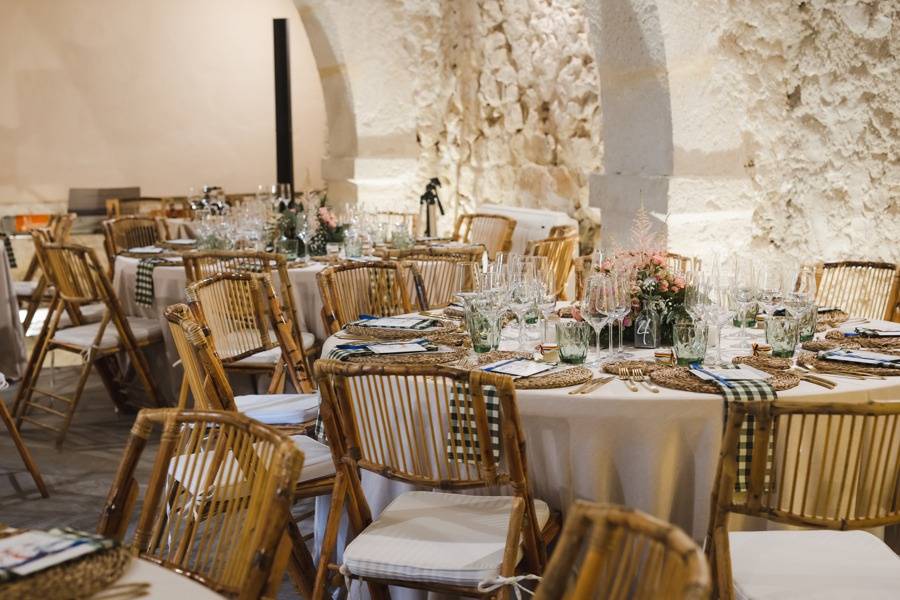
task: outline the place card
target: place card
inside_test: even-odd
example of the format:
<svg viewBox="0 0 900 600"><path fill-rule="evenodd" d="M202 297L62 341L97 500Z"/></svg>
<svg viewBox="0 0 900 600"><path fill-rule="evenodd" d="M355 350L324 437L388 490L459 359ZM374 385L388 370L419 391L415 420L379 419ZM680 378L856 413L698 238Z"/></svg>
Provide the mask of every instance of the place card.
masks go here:
<svg viewBox="0 0 900 600"><path fill-rule="evenodd" d="M555 366L547 363L540 363L527 359L512 359L498 361L483 366L482 370L489 372L509 375L515 378L521 378L528 377L549 371L555 368Z"/></svg>
<svg viewBox="0 0 900 600"><path fill-rule="evenodd" d="M693 375L705 381L719 380L732 381L763 380L771 379L772 375L766 372L747 365L741 365L734 368L719 368L705 367L701 370L691 368L690 371Z"/></svg>

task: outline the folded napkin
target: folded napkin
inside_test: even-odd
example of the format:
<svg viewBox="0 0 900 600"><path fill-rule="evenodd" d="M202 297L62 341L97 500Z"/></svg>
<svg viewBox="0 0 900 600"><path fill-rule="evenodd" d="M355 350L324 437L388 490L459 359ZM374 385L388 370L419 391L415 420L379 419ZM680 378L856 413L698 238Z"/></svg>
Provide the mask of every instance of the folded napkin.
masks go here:
<svg viewBox="0 0 900 600"><path fill-rule="evenodd" d="M135 299L136 303L149 307L153 305L154 297L154 293L153 270L158 266L170 262L168 259L159 257L151 257L149 258L140 259L137 266L135 284Z"/></svg>
<svg viewBox="0 0 900 600"><path fill-rule="evenodd" d="M358 320L352 323L357 326L396 329L423 330L436 326L440 322L432 318L400 317L375 317L367 315L360 315ZM403 321L396 321L403 318Z"/></svg>
<svg viewBox="0 0 900 600"><path fill-rule="evenodd" d="M10 237L7 235L2 235L3 242L4 248L6 253L10 268L13 269L17 267L17 264Z"/></svg>
<svg viewBox="0 0 900 600"><path fill-rule="evenodd" d="M725 407L726 423L730 404L737 402L773 401L778 397L772 385L768 381L760 380L732 380L726 381L716 377L714 380L725 400ZM748 414L741 428L739 441L737 461L737 477L735 485L735 492L746 492L749 487L755 426L755 419L753 415ZM771 475L774 453L773 442L771 436L767 454L765 484L767 488L771 485Z"/></svg>
<svg viewBox="0 0 900 600"><path fill-rule="evenodd" d="M886 368L900 368L900 356L896 356L874 352L858 350L852 350L839 349L835 350L823 351L818 354L818 358L825 360Z"/></svg>
<svg viewBox="0 0 900 600"><path fill-rule="evenodd" d="M449 430L447 436L447 452L449 457L459 462L474 464L480 456L481 448L478 435L474 407L463 383L457 383L456 394L450 398L449 407ZM500 404L495 386L483 386L482 390L487 414L492 452L495 460L499 461L500 455Z"/></svg>
<svg viewBox="0 0 900 600"><path fill-rule="evenodd" d="M344 361L354 356L369 356L377 354L369 346L380 345L386 346L395 345L417 345L422 347L427 351L437 351L438 346L432 342L426 339L418 339L416 340L408 340L401 342L344 344L339 344L329 352L328 358ZM404 354L401 351L396 354Z"/></svg>

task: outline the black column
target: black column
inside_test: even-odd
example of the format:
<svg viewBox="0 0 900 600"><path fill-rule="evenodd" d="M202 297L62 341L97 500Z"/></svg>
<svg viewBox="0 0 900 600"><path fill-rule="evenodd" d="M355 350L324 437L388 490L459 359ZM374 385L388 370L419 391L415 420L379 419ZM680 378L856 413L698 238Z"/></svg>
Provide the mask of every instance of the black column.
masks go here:
<svg viewBox="0 0 900 600"><path fill-rule="evenodd" d="M288 24L286 19L273 19L274 58L276 138L277 183L289 183L294 188L293 159L292 148L293 144L291 106L290 74L288 40Z"/></svg>

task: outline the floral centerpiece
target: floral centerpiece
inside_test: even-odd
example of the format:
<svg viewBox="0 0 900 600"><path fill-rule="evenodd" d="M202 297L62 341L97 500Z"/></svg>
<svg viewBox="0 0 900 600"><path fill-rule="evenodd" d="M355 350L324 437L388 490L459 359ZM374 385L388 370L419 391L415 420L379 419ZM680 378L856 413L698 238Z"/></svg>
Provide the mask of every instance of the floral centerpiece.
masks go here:
<svg viewBox="0 0 900 600"><path fill-rule="evenodd" d="M675 272L667 266L666 257L667 253L665 237L655 231L645 208L641 206L637 211L631 230L631 249L616 248L611 256L604 259L600 265L594 265L594 271L625 277L630 281L631 310L624 320L625 334L628 339L633 339L632 325L635 319L645 305L659 312L662 329L663 343L671 343L672 325L683 311L685 281L683 275Z"/></svg>
<svg viewBox="0 0 900 600"><path fill-rule="evenodd" d="M308 255L324 255L326 251L326 245L333 242L342 243L348 226L340 223L331 208L327 206L327 196L323 195L310 201L316 206L305 207L303 203L290 207L284 208L278 216L275 226L275 237L279 236L291 239L296 239L300 237L300 230L304 223L303 219L308 219ZM315 211L307 217L307 210Z"/></svg>

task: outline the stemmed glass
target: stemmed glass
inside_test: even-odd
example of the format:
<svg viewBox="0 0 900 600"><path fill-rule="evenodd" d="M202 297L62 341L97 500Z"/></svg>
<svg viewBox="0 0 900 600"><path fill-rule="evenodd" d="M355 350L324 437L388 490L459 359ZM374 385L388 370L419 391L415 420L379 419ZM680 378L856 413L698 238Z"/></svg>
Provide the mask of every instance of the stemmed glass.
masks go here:
<svg viewBox="0 0 900 600"><path fill-rule="evenodd" d="M767 263L761 271L759 278L759 301L768 317L772 317L777 310L781 308L784 300L785 292L785 269L779 263Z"/></svg>
<svg viewBox="0 0 900 600"><path fill-rule="evenodd" d="M633 271L619 271L612 278L615 306L613 312L615 322L618 326L618 342L617 349L614 355L617 359L630 358L632 354L624 351L623 339L624 319L632 309L632 298L631 291L633 284ZM610 334L612 337L612 320L610 323Z"/></svg>
<svg viewBox="0 0 900 600"><path fill-rule="evenodd" d="M757 273L752 259L746 258L736 258L730 294L731 299L735 307L740 323L739 339L746 340L750 338L746 330L747 313L749 308L758 299Z"/></svg>
<svg viewBox="0 0 900 600"><path fill-rule="evenodd" d="M301 242L303 246L303 253L299 258L303 261L309 260L308 243L312 233L311 228L310 219L305 211L304 211L297 215L296 226L296 233L297 237Z"/></svg>
<svg viewBox="0 0 900 600"><path fill-rule="evenodd" d="M588 279L582 306L582 317L591 325L596 337L596 359L591 362L592 366L599 366L602 359L600 333L606 324L610 323L609 343L610 355L612 355L612 323L615 313L615 294L614 283L611 277L607 275L595 275Z"/></svg>
<svg viewBox="0 0 900 600"><path fill-rule="evenodd" d="M795 318L799 317L815 299L817 290L814 267L805 266L800 268L796 281L791 292L786 294L785 303L785 308L790 315Z"/></svg>
<svg viewBox="0 0 900 600"><path fill-rule="evenodd" d="M509 306L517 318L518 326L518 346L520 350L524 348L525 344L525 315L534 304L536 299L535 290L535 283L531 278L525 277L518 277L510 284L509 293Z"/></svg>

